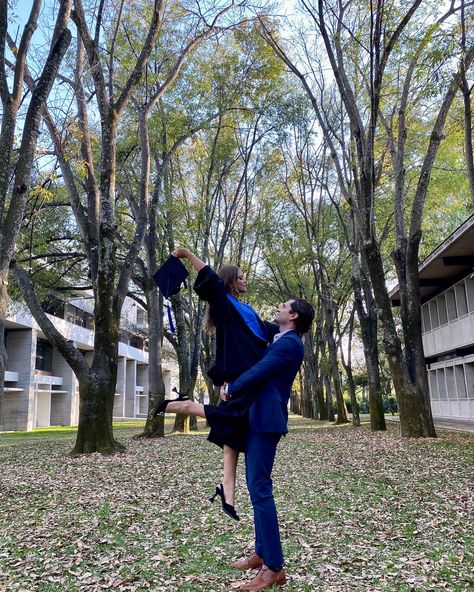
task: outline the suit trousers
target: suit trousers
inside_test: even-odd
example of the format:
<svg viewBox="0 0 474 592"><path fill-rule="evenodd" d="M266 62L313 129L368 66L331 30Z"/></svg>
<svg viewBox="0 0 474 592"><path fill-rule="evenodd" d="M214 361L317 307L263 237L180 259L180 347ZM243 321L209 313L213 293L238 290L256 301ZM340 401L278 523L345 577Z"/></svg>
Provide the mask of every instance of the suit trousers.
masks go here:
<svg viewBox="0 0 474 592"><path fill-rule="evenodd" d="M262 558L265 565L277 570L283 565L283 557L276 508L273 493L271 476L278 443L281 437L281 433L265 433L255 432L250 429L248 436L245 457L246 479L254 514L255 538L255 552Z"/></svg>

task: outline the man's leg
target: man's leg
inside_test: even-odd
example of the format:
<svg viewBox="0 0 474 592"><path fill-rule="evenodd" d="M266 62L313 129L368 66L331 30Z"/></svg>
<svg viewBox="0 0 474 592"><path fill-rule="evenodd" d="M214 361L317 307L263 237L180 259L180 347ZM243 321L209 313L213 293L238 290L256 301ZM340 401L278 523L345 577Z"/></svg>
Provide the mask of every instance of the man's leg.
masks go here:
<svg viewBox="0 0 474 592"><path fill-rule="evenodd" d="M280 538L277 514L272 489L272 481L271 477L277 445L282 435L271 433L258 433L250 431L247 444L246 459L246 470L247 484L254 512L254 519L256 539L255 552L262 558L265 565L274 571L278 571L283 565L283 557Z"/></svg>

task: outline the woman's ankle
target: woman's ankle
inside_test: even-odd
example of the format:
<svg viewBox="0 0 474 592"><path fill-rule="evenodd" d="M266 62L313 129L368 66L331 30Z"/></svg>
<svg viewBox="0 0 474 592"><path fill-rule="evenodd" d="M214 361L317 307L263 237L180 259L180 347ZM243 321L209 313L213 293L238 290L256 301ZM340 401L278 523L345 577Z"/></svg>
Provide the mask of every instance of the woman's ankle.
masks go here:
<svg viewBox="0 0 474 592"><path fill-rule="evenodd" d="M234 505L235 495L235 483L233 482L228 482L224 480L222 484L224 492L224 496L227 503L233 506Z"/></svg>

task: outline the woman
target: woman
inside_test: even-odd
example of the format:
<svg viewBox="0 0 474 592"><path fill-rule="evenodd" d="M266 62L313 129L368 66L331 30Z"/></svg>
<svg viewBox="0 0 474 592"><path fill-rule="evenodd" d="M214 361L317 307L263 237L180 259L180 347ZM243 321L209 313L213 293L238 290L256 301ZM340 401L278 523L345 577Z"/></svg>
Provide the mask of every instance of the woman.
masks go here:
<svg viewBox="0 0 474 592"><path fill-rule="evenodd" d="M208 375L216 386L220 386L235 379L261 359L269 342L278 331L278 325L262 321L252 307L239 301L240 294L247 290L244 275L237 266L225 266L217 274L187 248L178 248L172 253L175 257L188 259L198 273L194 286L196 293L209 304L209 322L216 332L216 357L214 366L208 370ZM229 406L223 401L218 407L177 401L165 401L158 411L162 413L166 410L173 413L184 412L207 418L211 428L208 439L224 449L224 471L223 482L217 488L212 500L219 494L225 512L235 519L239 520L234 508L236 470L239 452L245 450L246 433L247 429L246 398L243 396Z"/></svg>

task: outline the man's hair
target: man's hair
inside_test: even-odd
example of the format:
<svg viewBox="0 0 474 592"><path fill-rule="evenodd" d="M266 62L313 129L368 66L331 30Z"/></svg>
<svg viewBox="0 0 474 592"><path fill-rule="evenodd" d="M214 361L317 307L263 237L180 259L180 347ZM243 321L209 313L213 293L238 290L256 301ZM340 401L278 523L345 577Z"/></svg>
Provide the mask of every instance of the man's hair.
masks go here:
<svg viewBox="0 0 474 592"><path fill-rule="evenodd" d="M299 298L292 299L290 307L290 311L299 314L294 321L295 323L295 329L301 336L309 330L314 318L315 314L314 308L310 303L303 299Z"/></svg>

